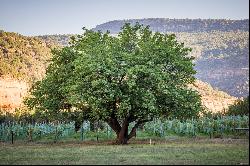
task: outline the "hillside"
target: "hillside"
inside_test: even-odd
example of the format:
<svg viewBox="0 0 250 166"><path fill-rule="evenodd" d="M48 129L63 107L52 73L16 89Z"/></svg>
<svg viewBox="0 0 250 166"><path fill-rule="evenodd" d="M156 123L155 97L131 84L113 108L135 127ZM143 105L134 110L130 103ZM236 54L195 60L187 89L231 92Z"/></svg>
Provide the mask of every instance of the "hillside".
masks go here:
<svg viewBox="0 0 250 166"><path fill-rule="evenodd" d="M26 81L31 82L35 80L40 79L44 76L46 68L48 64L47 60L51 57L51 48L55 47L55 46L47 44L43 41L37 38L23 36L19 34L15 33L0 31L0 78L13 78Z"/></svg>
<svg viewBox="0 0 250 166"><path fill-rule="evenodd" d="M45 74L46 68L48 65L48 61L52 55L50 50L56 46L48 44L38 38L22 36L21 34L0 31L0 109L9 110L7 111L13 112L15 108L19 108L22 104L22 101L26 94L32 82L42 79Z"/></svg>
<svg viewBox="0 0 250 166"><path fill-rule="evenodd" d="M47 60L51 57L50 49L56 46L51 44L53 41L47 43L38 39L38 38L27 37L14 33L5 32L1 32L1 36L0 40L1 44L0 55L1 55L0 62L1 66L0 89L0 110L3 109L9 112L14 112L15 108L20 108L22 105L22 100L25 96L30 86L31 79L32 81L41 79L45 74L46 67L48 64ZM192 88L198 90L202 97L202 101L203 105L213 112L223 111L225 109L237 99L232 97L225 93L214 89L208 84L204 83L198 79ZM6 68L2 66L9 66Z"/></svg>
<svg viewBox="0 0 250 166"><path fill-rule="evenodd" d="M227 110L229 106L230 105L234 104L234 102L239 98L233 97L222 91L220 91L211 87L211 85L205 82L199 81L201 80L196 80L194 84L190 85L191 88L197 91L198 91L201 96L202 104L205 108L215 113L224 111L224 109Z"/></svg>
<svg viewBox="0 0 250 166"><path fill-rule="evenodd" d="M188 46L192 48L193 50L191 54L196 57L196 61L194 63L196 64L195 68L197 72L196 77L201 80L207 82L213 86L234 96L239 97L245 97L249 95L249 32L243 31L231 31L227 32L217 31L211 32L189 33L184 32L176 33L177 40L184 42Z"/></svg>

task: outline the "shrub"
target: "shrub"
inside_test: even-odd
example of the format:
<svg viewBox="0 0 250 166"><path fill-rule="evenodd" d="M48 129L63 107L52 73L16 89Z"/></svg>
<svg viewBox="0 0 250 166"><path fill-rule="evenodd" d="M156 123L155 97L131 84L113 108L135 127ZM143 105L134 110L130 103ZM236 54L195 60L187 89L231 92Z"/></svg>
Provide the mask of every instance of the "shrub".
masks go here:
<svg viewBox="0 0 250 166"><path fill-rule="evenodd" d="M248 115L249 117L249 96L247 97L242 100L240 100L236 101L236 103L230 106L229 107L229 111L226 113L229 115Z"/></svg>

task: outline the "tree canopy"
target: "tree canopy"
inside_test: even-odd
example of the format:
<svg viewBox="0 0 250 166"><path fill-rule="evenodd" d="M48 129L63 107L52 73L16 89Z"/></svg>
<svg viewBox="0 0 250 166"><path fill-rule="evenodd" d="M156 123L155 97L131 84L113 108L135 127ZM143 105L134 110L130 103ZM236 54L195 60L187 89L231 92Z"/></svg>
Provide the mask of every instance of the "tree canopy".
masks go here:
<svg viewBox="0 0 250 166"><path fill-rule="evenodd" d="M192 57L189 56L190 48L186 48L183 43L178 43L173 34L168 34L154 33L150 31L148 26L144 26L137 23L134 27L129 24L125 24L118 36L111 36L109 32L103 33L99 31L95 32L84 28L84 34L76 37L72 37L71 45L57 50L52 51L54 55L46 73L46 77L42 81L35 83L31 90L31 96L26 100L26 104L40 114L46 117L61 118L73 113L82 113L77 117L92 119L102 120L108 123L117 135L117 143L122 144L126 144L129 139L135 136L137 127L158 117L172 117L183 118L196 117L201 109L201 102L200 97L196 91L189 89L187 85L192 83L195 79L194 77L195 71L193 68ZM131 131L128 131L128 127L131 122L135 123Z"/></svg>

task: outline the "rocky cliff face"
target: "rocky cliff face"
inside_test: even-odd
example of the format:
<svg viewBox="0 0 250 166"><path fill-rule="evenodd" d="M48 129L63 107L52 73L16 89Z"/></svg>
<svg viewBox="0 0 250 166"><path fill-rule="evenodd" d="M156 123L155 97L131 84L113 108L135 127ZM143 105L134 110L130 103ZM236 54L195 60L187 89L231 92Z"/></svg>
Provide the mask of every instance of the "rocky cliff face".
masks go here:
<svg viewBox="0 0 250 166"><path fill-rule="evenodd" d="M222 91L217 90L212 88L210 84L203 82L199 80L195 80L197 81L192 85L190 85L191 88L198 91L201 96L202 104L203 106L214 113L222 112L228 110L229 105L232 105L238 98L231 96L226 93Z"/></svg>
<svg viewBox="0 0 250 166"><path fill-rule="evenodd" d="M18 108L19 108L23 106L23 104L22 102L27 93L28 89L28 84L24 81L17 80L12 78L0 78L0 110L5 110L8 112L13 113L17 107Z"/></svg>

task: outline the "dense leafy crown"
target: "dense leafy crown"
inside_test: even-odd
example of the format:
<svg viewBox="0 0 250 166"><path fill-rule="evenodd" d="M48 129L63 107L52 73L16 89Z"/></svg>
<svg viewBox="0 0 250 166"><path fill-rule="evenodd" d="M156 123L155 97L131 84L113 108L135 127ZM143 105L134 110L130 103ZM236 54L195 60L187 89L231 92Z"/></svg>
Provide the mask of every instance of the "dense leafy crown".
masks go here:
<svg viewBox="0 0 250 166"><path fill-rule="evenodd" d="M32 96L26 102L31 108L35 108L41 112L58 117L64 113L65 108L72 108L68 110L85 110L82 112L90 117L107 121L113 116L119 120L126 119L130 122L137 121L147 121L162 115L167 116L171 116L183 118L195 116L201 109L201 105L200 98L196 92L187 88L187 84L193 83L195 71L193 69L192 57L187 56L191 49L184 47L184 43L178 43L175 38L175 35L171 35L151 32L148 27L137 24L133 27L126 23L117 37L109 35L109 33L96 32L84 29L85 33L76 37L72 38L71 45L60 50L54 51L54 56L51 64L47 70L47 75L41 82L37 82L33 87L31 91Z"/></svg>

